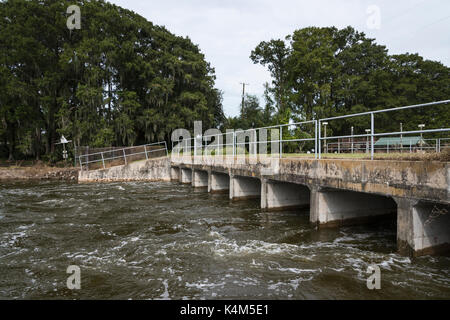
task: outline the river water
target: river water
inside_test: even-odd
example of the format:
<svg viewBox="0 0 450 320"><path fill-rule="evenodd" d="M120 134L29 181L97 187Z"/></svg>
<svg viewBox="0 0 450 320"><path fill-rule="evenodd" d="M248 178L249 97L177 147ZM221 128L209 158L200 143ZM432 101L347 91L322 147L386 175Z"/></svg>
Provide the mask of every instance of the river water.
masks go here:
<svg viewBox="0 0 450 320"><path fill-rule="evenodd" d="M72 184L48 182L28 183L0 183L0 299L432 299L450 299L450 257L424 257L412 259L396 254L395 223L387 222L372 226L347 227L334 230L316 230L309 224L307 211L266 213L259 210L257 201L230 202L226 195L212 195L184 185L168 183L148 183ZM381 290L369 290L365 282L370 275L367 271L370 264L379 264L381 271ZM80 266L81 290L69 290L66 285L68 265Z"/></svg>

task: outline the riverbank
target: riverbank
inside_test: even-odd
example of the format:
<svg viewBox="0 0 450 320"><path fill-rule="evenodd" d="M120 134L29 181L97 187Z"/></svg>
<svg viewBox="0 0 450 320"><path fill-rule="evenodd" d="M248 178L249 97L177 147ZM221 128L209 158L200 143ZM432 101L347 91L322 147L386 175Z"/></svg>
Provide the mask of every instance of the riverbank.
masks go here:
<svg viewBox="0 0 450 320"><path fill-rule="evenodd" d="M51 167L44 164L36 164L31 166L0 166L0 181L23 180L50 180L65 181L78 182L78 173L79 169L72 167Z"/></svg>

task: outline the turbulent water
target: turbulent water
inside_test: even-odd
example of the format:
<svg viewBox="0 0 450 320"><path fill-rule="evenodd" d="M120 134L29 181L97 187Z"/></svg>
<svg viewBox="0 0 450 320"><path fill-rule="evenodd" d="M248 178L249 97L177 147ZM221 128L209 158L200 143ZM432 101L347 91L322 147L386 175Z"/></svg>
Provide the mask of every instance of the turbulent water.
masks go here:
<svg viewBox="0 0 450 320"><path fill-rule="evenodd" d="M261 211L256 202L230 202L225 195L212 195L180 184L135 182L102 184L30 183L0 183L0 299L254 299L450 299L450 257L426 257L411 259L396 254L395 227L391 222L374 226L348 227L337 230L316 230L309 224L307 211L266 213ZM69 290L66 286L68 265L78 265L81 271L81 290ZM370 275L367 270L372 263L381 267L381 290L369 290L365 282Z"/></svg>

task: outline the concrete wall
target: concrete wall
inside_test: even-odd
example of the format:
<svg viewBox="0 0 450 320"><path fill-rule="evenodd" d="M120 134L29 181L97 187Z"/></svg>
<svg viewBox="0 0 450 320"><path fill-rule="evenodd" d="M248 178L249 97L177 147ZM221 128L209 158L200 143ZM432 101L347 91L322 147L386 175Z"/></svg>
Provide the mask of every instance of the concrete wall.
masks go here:
<svg viewBox="0 0 450 320"><path fill-rule="evenodd" d="M275 180L332 188L397 197L411 198L450 203L450 164L445 162L424 161L364 160L341 160L337 159L317 160L307 160L281 159L279 173L274 175Z"/></svg>
<svg viewBox="0 0 450 320"><path fill-rule="evenodd" d="M208 188L209 178L208 172L207 171L199 170L193 170L192 175L192 186L196 188Z"/></svg>
<svg viewBox="0 0 450 320"><path fill-rule="evenodd" d="M171 167L171 181L180 181L180 169L177 167Z"/></svg>
<svg viewBox="0 0 450 320"><path fill-rule="evenodd" d="M199 164L191 166L203 170L209 170L243 176L300 184L310 186L317 186L397 197L411 198L450 203L450 163L430 161L358 160L326 159L322 160L302 159L271 159L254 163L247 159L242 163L224 161L209 165L198 160Z"/></svg>
<svg viewBox="0 0 450 320"><path fill-rule="evenodd" d="M261 182L258 178L254 178L241 176L236 176L230 175L230 200L242 200L255 198L259 198L261 195Z"/></svg>
<svg viewBox="0 0 450 320"><path fill-rule="evenodd" d="M188 168L180 168L180 181L178 182L185 184L191 184L192 182L192 170Z"/></svg>
<svg viewBox="0 0 450 320"><path fill-rule="evenodd" d="M310 191L307 186L264 179L262 187L261 204L261 209L274 210L280 210L309 207L310 202Z"/></svg>
<svg viewBox="0 0 450 320"><path fill-rule="evenodd" d="M88 171L84 170L79 172L78 179L79 182L103 182L126 181L171 181L171 170L169 158L164 157L164 158L153 159L135 162L126 165L118 166L106 169Z"/></svg>
<svg viewBox="0 0 450 320"><path fill-rule="evenodd" d="M414 199L407 199L397 198L398 207L397 228L397 241L400 254L418 256L432 254L450 253L450 215L448 211L448 206L436 203L421 201Z"/></svg>
<svg viewBox="0 0 450 320"><path fill-rule="evenodd" d="M210 175L210 180L209 187L208 191L214 193L228 193L230 188L230 179L229 175L224 173L214 172L212 171Z"/></svg>
<svg viewBox="0 0 450 320"><path fill-rule="evenodd" d="M317 187L313 189L311 193L311 204L310 221L320 227L338 227L336 226L364 223L384 215L388 215L395 214L397 209L396 203L393 199L388 197L363 193L334 189Z"/></svg>

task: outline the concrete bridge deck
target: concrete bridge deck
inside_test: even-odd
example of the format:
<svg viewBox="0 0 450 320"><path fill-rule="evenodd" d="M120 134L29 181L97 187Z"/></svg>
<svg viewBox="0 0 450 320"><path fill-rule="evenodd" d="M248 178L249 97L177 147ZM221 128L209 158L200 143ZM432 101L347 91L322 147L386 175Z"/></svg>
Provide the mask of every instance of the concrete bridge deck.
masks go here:
<svg viewBox="0 0 450 320"><path fill-rule="evenodd" d="M279 210L310 207L310 222L321 228L369 222L390 215L397 215L397 237L398 249L401 254L416 256L428 254L438 254L450 251L450 214L446 214L450 207L449 187L450 177L449 163L441 162L402 161L382 160L378 161L362 160L337 160L275 159L267 158L263 160L251 161L247 158L239 161L218 161L207 159L189 157L175 159L163 158L102 170L80 172L79 182L102 181L145 180L150 181L161 180L192 184L195 188L203 188L210 192L228 193L231 200L259 198L263 210Z"/></svg>

